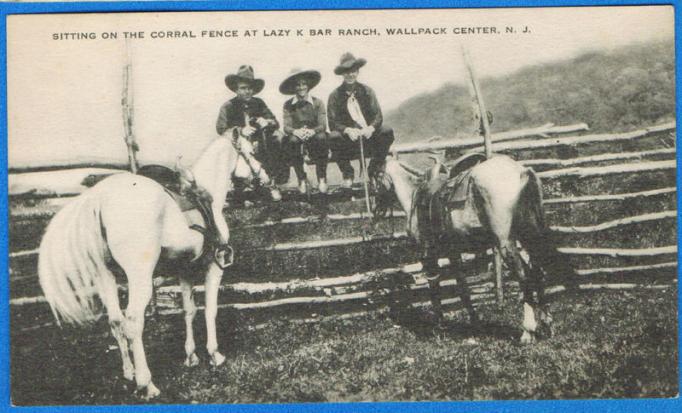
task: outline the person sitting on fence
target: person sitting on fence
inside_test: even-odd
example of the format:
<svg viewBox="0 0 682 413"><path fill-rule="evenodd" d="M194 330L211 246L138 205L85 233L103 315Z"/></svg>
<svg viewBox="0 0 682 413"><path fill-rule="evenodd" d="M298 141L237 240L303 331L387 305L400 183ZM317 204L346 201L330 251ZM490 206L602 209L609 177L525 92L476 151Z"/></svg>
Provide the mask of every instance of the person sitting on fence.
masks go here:
<svg viewBox="0 0 682 413"><path fill-rule="evenodd" d="M334 70L335 74L343 76L343 83L330 94L328 102L328 116L330 131L330 145L332 153L332 159L336 161L343 176L343 186L349 188L352 184L354 176L354 171L350 161L360 157L360 145L363 145L364 156L372 158L367 173L371 177L378 171L382 170L390 147L394 139L393 129L383 124L382 112L374 91L369 87L357 81L360 68L366 64L366 59L357 59L349 52L341 56L339 65Z"/></svg>
<svg viewBox="0 0 682 413"><path fill-rule="evenodd" d="M240 135L252 142L254 146L256 159L261 162L270 178L277 184L286 183L286 179L283 183L280 155L281 144L283 136L279 129L279 125L273 114L263 100L254 96L264 89L264 80L255 78L253 67L246 65L241 65L236 74L230 74L225 77L225 85L237 95L222 105L216 125L217 134L222 135L227 133ZM281 200L281 194L275 184L271 188L271 195L273 200L277 201ZM235 182L235 192L240 193L246 183L240 182Z"/></svg>
<svg viewBox="0 0 682 413"><path fill-rule="evenodd" d="M304 158L307 154L316 166L316 174L318 181L318 188L321 193L326 193L328 188L326 180L326 173L328 161L328 147L326 127L326 112L324 104L319 98L310 95L310 91L320 82L321 75L318 71L312 70L303 71L295 69L281 84L279 89L282 94L295 96L285 102L283 109L283 128L285 135L283 149L288 161L287 166L287 176L289 165L293 166L299 183L299 190L302 194L307 192L307 177L304 167Z"/></svg>

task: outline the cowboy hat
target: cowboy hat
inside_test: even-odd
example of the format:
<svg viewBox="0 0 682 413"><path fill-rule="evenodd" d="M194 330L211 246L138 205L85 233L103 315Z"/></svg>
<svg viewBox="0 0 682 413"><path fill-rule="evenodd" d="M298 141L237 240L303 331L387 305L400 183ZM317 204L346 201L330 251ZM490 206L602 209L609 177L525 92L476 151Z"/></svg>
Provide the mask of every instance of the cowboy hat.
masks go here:
<svg viewBox="0 0 682 413"><path fill-rule="evenodd" d="M283 94L288 95L292 95L296 93L296 87L299 80L305 80L309 89L313 89L321 81L321 73L315 70L309 70L293 69L288 77L280 84L279 91Z"/></svg>
<svg viewBox="0 0 682 413"><path fill-rule="evenodd" d="M236 74L230 74L225 77L225 83L228 88L232 91L236 93L237 91L237 87L239 82L247 82L252 86L254 95L258 93L263 90L264 86L264 81L261 79L255 79L254 72L253 68L248 65L241 65Z"/></svg>
<svg viewBox="0 0 682 413"><path fill-rule="evenodd" d="M362 58L357 59L350 53L346 53L341 56L339 65L333 70L336 75L341 75L347 72L358 69L366 64L366 60Z"/></svg>

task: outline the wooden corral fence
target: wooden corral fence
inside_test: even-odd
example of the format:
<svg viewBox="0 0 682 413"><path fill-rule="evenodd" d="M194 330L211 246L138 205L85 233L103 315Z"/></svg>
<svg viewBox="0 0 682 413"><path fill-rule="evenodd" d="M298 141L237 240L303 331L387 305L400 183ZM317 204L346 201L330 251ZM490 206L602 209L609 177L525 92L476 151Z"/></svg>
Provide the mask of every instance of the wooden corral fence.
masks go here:
<svg viewBox="0 0 682 413"><path fill-rule="evenodd" d="M544 205L551 228L560 241L560 252L569 256L577 269L579 289L616 288L666 288L676 282L677 260L675 122L626 133L587 134L587 125L554 126L550 124L535 128L492 134L492 152L509 154L537 171L543 182ZM405 216L401 211L379 224L372 224L362 210L362 198L341 200L331 205L328 215L323 220L315 216L315 209L304 203L290 201L277 204L259 204L247 209L225 210L237 253L236 264L226 271L220 297L221 307L237 310L259 321L275 317L308 321L324 316L349 317L369 311L385 311L413 305L428 305L427 282L417 261L416 250L405 234ZM77 168L123 169L122 163L81 160L76 164L10 167L10 270L11 318L18 328L28 329L51 323L51 315L41 296L36 274L37 246L50 216L64 202L60 198L76 195L80 190L51 191L18 189L13 192L11 184L14 176ZM464 256L468 282L476 305L495 302L494 280L489 257ZM448 156L482 149L482 137L460 139L432 139L426 142L394 145L392 152L395 157L428 151L447 151ZM181 311L178 286L162 284L163 276L155 280L158 314L173 314ZM460 306L455 279L447 275L442 280L444 304L455 311ZM547 292L554 293L566 290L564 274L552 274ZM505 293L508 298L517 294L518 286L511 280L505 280ZM203 286L196 286L198 303L202 302ZM441 267L449 264L447 260L439 260Z"/></svg>

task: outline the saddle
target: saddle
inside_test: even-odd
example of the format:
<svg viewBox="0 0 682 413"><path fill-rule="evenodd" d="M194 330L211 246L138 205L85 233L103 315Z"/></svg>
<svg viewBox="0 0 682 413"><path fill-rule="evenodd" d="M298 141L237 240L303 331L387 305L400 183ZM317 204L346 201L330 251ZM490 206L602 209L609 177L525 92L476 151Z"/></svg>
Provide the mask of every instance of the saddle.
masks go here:
<svg viewBox="0 0 682 413"><path fill-rule="evenodd" d="M199 209L196 203L201 202L201 196L198 192L190 194L191 187L183 188L180 179L178 172L170 168L159 165L147 165L140 167L137 174L151 179L161 185L165 190L176 202L183 212L195 209Z"/></svg>
<svg viewBox="0 0 682 413"><path fill-rule="evenodd" d="M189 226L190 229L200 232L204 237L204 247L202 253L194 262L204 262L208 256L215 256L217 263L223 268L224 263L218 262L216 253L226 250L232 256L231 247L221 245L219 234L212 211L212 198L210 193L192 181L184 181L179 172L167 167L159 165L145 165L139 169L137 174L153 180L162 186L178 205L182 212L198 210L204 222L205 227L194 224Z"/></svg>
<svg viewBox="0 0 682 413"><path fill-rule="evenodd" d="M418 229L420 234L420 243L424 248L429 249L443 244L443 237L448 231L451 225L449 215L452 210L463 208L465 203L469 196L471 180L471 168L486 159L484 154L478 153L471 153L444 164L437 163L426 175L426 179L417 189L415 195L414 206Z"/></svg>

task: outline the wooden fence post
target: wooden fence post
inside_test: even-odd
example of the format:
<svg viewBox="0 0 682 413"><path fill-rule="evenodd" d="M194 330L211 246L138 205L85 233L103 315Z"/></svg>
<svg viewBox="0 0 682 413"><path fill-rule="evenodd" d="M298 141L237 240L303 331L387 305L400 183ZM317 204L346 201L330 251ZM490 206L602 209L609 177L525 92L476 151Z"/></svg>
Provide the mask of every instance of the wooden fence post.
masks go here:
<svg viewBox="0 0 682 413"><path fill-rule="evenodd" d="M137 173L139 166L136 157L136 153L139 149L135 140L133 131L134 109L132 87L132 62L130 52L129 40L126 40L126 63L123 72L123 87L121 103L125 137L124 138L127 147L129 167L132 173Z"/></svg>
<svg viewBox="0 0 682 413"><path fill-rule="evenodd" d="M493 248L494 266L495 276L496 292L496 296L498 304L501 305L504 299L504 291L502 273L503 267L501 253L498 248Z"/></svg>
<svg viewBox="0 0 682 413"><path fill-rule="evenodd" d="M462 47L463 60L470 78L471 86L471 90L478 107L480 123L482 126L482 132L484 140L485 155L488 159L492 157L492 142L488 117L482 94L480 88L474 69L470 61L468 50L464 47ZM494 248L493 250L496 279L496 291L498 304L502 304L504 296L503 292L502 265L501 253L498 248Z"/></svg>
<svg viewBox="0 0 682 413"><path fill-rule="evenodd" d="M480 88L474 69L471 63L468 51L463 47L462 49L463 59L469 75L471 84L471 89L474 95L474 98L477 103L480 121L483 127L482 133L484 138L485 153L487 159L492 156L492 142L488 117L482 94Z"/></svg>

